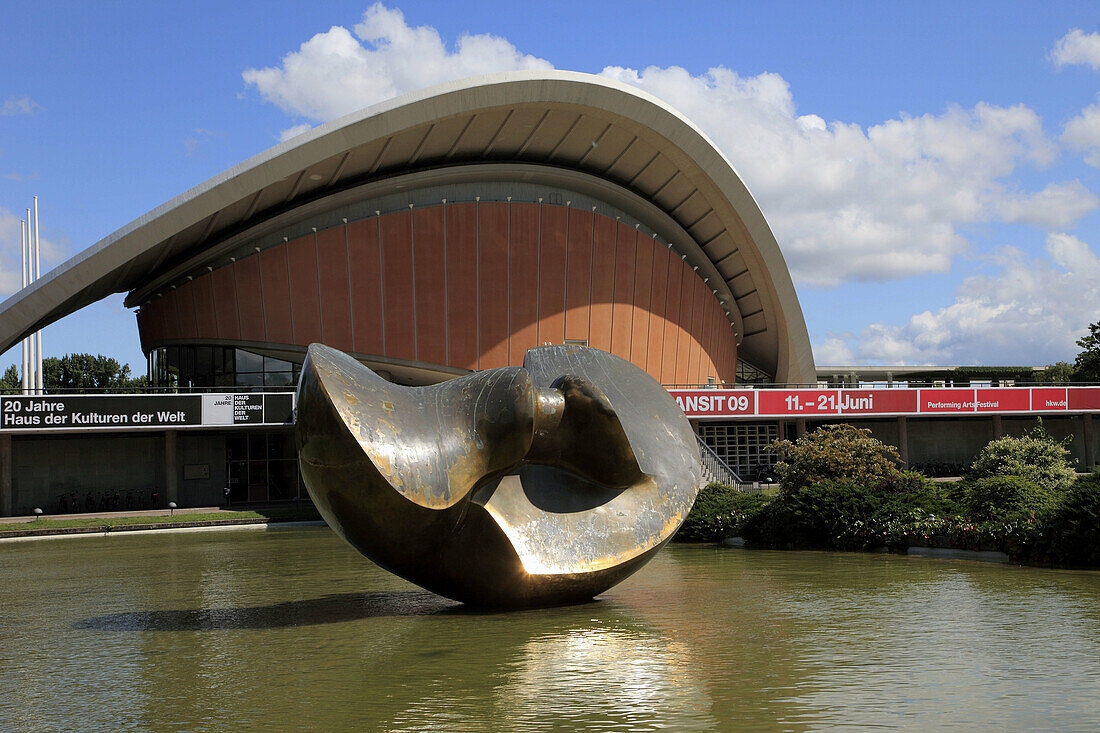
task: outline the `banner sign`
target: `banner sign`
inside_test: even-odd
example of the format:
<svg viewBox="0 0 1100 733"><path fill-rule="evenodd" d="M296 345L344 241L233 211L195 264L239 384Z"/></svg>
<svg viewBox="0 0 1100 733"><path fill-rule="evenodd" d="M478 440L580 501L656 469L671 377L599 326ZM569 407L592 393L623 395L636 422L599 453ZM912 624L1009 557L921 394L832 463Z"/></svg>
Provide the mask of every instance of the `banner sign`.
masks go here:
<svg viewBox="0 0 1100 733"><path fill-rule="evenodd" d="M669 390L689 418L774 417L819 417L994 414L1084 412L1100 411L1100 387L1064 387L1018 388L1003 388L853 389L723 389Z"/></svg>
<svg viewBox="0 0 1100 733"><path fill-rule="evenodd" d="M283 425L293 423L294 393L279 393L178 394L156 395L137 394L0 396L0 431L93 430L116 430Z"/></svg>

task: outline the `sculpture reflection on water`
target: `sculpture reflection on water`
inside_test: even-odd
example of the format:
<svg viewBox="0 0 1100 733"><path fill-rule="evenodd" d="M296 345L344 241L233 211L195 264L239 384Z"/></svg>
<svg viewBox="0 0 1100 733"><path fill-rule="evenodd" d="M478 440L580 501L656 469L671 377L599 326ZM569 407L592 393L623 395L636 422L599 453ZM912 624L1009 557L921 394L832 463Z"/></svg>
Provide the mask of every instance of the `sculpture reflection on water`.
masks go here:
<svg viewBox="0 0 1100 733"><path fill-rule="evenodd" d="M578 346L547 346L528 350L523 366L487 370L424 388L391 384L345 353L315 343L309 348L298 385L297 434L301 471L311 496L331 528L378 565L437 594L475 605L514 607L560 604L590 599L635 572L671 538L691 508L702 479L692 428L667 391L641 369L604 351Z"/></svg>

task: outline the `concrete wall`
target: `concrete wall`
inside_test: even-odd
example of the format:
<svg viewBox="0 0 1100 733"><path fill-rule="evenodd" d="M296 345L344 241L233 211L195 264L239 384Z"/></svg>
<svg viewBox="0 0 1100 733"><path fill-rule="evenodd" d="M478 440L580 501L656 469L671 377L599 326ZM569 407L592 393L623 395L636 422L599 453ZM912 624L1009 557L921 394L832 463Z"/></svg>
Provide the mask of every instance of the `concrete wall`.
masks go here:
<svg viewBox="0 0 1100 733"><path fill-rule="evenodd" d="M58 511L60 494L70 505L74 491L81 511L87 508L87 495L91 491L97 510L101 496L119 491L124 502L127 490L141 493L141 498L134 494L135 509L149 499L154 488L160 493L160 504L166 504L165 435L160 431L137 433L92 433L49 436L11 436L12 473L12 515L27 515L37 506L50 515ZM177 431L176 481L178 489L176 502L180 506L215 506L223 503L223 490L226 485L225 434L216 432Z"/></svg>
<svg viewBox="0 0 1100 733"><path fill-rule="evenodd" d="M36 506L48 513L55 513L58 508L58 495L76 493L82 507L90 490L98 503L98 493L110 491L140 490L146 492L155 487L163 491L164 438L161 432L133 434L94 434L51 436L12 436L13 473L13 515L30 514Z"/></svg>

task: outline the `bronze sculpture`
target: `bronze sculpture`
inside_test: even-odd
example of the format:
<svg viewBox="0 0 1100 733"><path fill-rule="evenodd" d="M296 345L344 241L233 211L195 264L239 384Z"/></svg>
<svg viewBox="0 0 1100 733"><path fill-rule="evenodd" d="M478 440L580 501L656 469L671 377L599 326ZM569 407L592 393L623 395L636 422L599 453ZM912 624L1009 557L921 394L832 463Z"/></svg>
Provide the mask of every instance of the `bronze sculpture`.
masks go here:
<svg viewBox="0 0 1100 733"><path fill-rule="evenodd" d="M578 346L548 346L528 350L523 365L483 371L427 387L404 387L386 381L348 355L323 345L310 345L298 385L297 438L302 474L311 496L329 525L363 554L390 571L436 593L471 604L510 607L559 604L590 599L636 571L671 538L691 507L702 480L695 435L669 393L641 369L604 351Z"/></svg>

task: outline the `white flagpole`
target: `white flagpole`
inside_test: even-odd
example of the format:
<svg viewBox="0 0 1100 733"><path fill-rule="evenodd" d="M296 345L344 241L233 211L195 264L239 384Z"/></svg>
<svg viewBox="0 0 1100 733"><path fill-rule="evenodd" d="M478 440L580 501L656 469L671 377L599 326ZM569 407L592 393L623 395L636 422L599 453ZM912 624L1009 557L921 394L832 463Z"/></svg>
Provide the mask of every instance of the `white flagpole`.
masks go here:
<svg viewBox="0 0 1100 733"><path fill-rule="evenodd" d="M41 276L40 268L40 248L39 233L38 210L38 201L37 196L33 196L34 218L34 251L35 273L35 281ZM35 335L36 343L35 349L36 355L37 386L40 394L44 394L44 382L42 370L42 341L41 330L37 330Z"/></svg>
<svg viewBox="0 0 1100 733"><path fill-rule="evenodd" d="M28 253L27 220L21 220L21 268L22 288L26 289L27 283ZM28 340L25 336L21 343L22 349L21 394L27 394L29 386L28 377L29 356L28 349Z"/></svg>
<svg viewBox="0 0 1100 733"><path fill-rule="evenodd" d="M34 280L33 257L33 238L31 208L26 209L27 232L28 236L27 245L27 279L28 285L33 284ZM35 362L34 339L32 334L27 337L28 351L28 393L33 394L36 386L34 366Z"/></svg>

